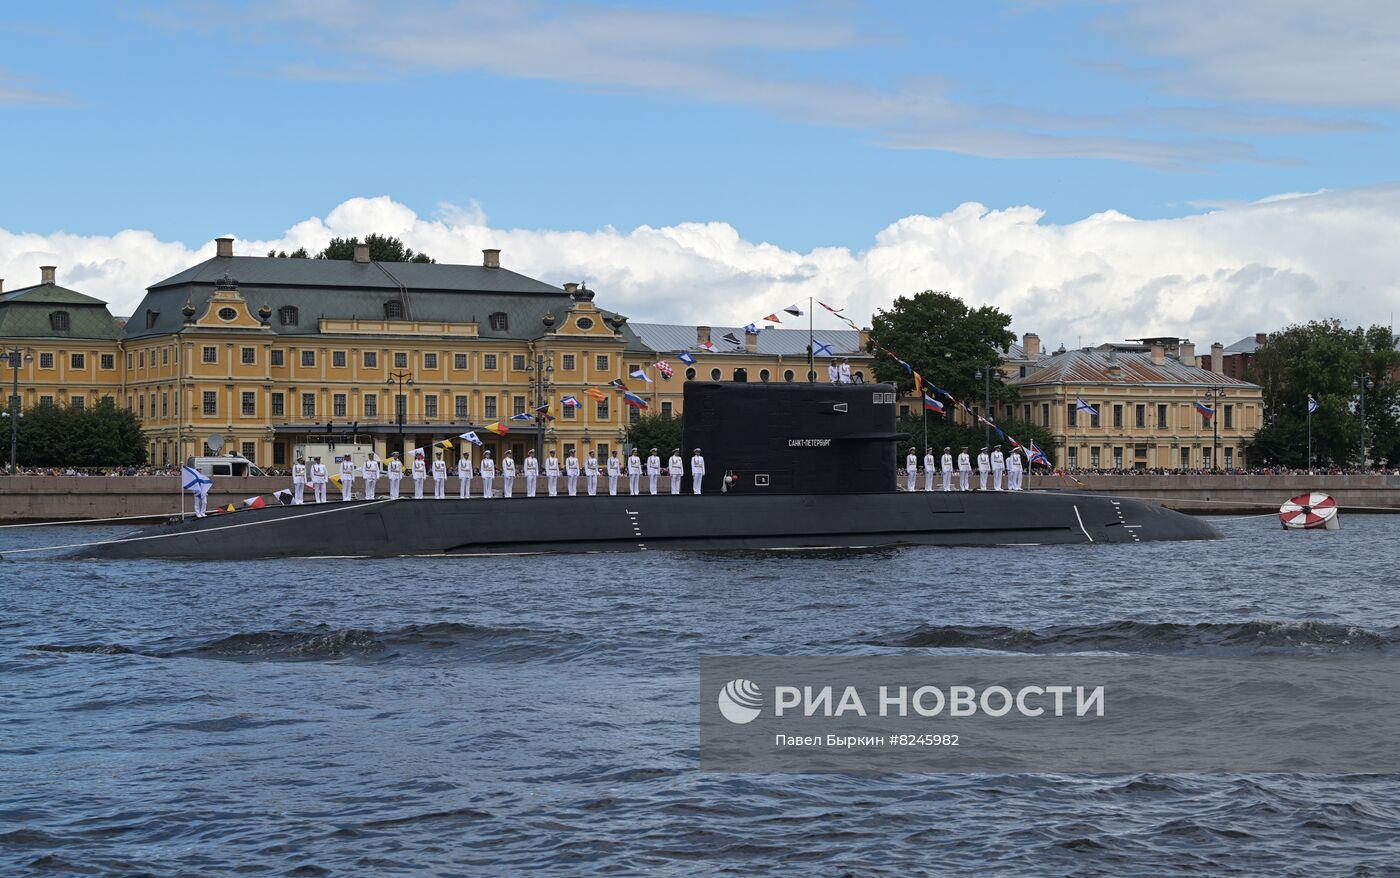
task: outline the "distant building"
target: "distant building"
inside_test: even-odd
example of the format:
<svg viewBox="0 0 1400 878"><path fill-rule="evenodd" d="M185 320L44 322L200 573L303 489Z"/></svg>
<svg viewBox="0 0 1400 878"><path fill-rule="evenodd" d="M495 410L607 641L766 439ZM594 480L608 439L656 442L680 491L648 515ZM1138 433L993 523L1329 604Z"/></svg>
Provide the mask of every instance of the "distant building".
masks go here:
<svg viewBox="0 0 1400 878"><path fill-rule="evenodd" d="M1249 371L1253 364L1258 348L1268 340L1268 333L1257 333L1252 336L1243 338L1228 346L1217 343L1212 346L1210 358L1201 364L1203 368L1234 378L1246 380Z"/></svg>

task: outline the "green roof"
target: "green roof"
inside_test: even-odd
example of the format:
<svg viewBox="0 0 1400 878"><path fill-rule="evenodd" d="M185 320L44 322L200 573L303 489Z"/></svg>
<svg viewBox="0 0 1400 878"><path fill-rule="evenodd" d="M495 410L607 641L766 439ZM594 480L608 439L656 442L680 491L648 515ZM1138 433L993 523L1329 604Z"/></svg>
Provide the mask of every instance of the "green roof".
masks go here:
<svg viewBox="0 0 1400 878"><path fill-rule="evenodd" d="M52 284L41 284L12 291L0 296L0 338L13 339L23 338L86 339L116 340L121 334L121 326L108 311L104 301ZM68 330L54 330L51 316L56 310L68 313Z"/></svg>

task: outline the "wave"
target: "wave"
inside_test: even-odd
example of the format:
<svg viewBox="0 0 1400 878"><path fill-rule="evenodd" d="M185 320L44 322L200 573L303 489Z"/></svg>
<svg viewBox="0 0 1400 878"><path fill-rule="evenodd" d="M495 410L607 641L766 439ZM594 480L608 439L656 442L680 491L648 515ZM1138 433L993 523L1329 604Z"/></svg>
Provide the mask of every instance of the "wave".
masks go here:
<svg viewBox="0 0 1400 878"><path fill-rule="evenodd" d="M1015 653L1038 654L1101 652L1159 655L1207 655L1214 656L1270 654L1375 655L1400 654L1400 626L1379 630L1315 621L1250 621L1231 623L1196 623L1144 622L1127 620L1098 624L1053 626L1035 629L1000 626L924 626L857 641L864 645L899 648L936 649L978 649Z"/></svg>

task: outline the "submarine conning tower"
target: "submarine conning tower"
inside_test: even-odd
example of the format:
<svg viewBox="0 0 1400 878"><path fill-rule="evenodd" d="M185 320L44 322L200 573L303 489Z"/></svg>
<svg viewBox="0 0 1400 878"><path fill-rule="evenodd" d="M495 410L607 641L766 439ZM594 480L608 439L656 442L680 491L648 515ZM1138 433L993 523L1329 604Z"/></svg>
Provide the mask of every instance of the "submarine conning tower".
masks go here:
<svg viewBox="0 0 1400 878"><path fill-rule="evenodd" d="M683 454L687 457L699 446L706 461L706 482L731 473L735 476L727 491L748 494L846 494L896 491L897 480L896 443L908 436L895 432L897 389L891 384L750 383L689 381L684 385Z"/></svg>

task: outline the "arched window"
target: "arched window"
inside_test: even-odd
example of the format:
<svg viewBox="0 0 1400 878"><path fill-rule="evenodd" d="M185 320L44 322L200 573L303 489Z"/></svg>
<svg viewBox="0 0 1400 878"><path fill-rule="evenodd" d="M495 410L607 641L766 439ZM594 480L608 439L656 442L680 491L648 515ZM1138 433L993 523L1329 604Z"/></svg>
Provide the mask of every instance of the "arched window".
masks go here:
<svg viewBox="0 0 1400 878"><path fill-rule="evenodd" d="M794 371L789 369L784 371L784 380L791 383L794 379Z"/></svg>
<svg viewBox="0 0 1400 878"><path fill-rule="evenodd" d="M398 320L403 319L404 315L402 302L396 299L384 302L384 308L385 318L389 320Z"/></svg>
<svg viewBox="0 0 1400 878"><path fill-rule="evenodd" d="M697 374L695 368L691 367L692 368L687 368L685 375L687 380L694 380Z"/></svg>
<svg viewBox="0 0 1400 878"><path fill-rule="evenodd" d="M865 383L865 377L862 371L856 371L854 374L854 383L863 384Z"/></svg>
<svg viewBox="0 0 1400 878"><path fill-rule="evenodd" d="M737 382L747 382L747 368L735 368L733 376L733 380Z"/></svg>
<svg viewBox="0 0 1400 878"><path fill-rule="evenodd" d="M50 313L49 317L52 330L58 332L66 332L70 330L70 320L69 313L65 311L55 311Z"/></svg>
<svg viewBox="0 0 1400 878"><path fill-rule="evenodd" d="M721 380L721 376L722 374L720 369L714 368L711 372L711 379L716 381Z"/></svg>
<svg viewBox="0 0 1400 878"><path fill-rule="evenodd" d="M279 309L279 321L282 326L294 326L299 324L299 312L297 307L293 306L284 306Z"/></svg>
<svg viewBox="0 0 1400 878"><path fill-rule="evenodd" d="M761 381L767 383L770 379L770 372L767 368L760 371L759 376Z"/></svg>

